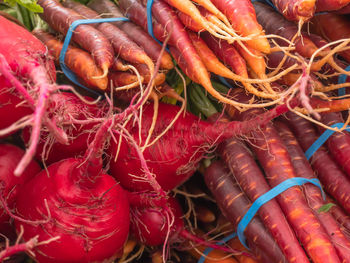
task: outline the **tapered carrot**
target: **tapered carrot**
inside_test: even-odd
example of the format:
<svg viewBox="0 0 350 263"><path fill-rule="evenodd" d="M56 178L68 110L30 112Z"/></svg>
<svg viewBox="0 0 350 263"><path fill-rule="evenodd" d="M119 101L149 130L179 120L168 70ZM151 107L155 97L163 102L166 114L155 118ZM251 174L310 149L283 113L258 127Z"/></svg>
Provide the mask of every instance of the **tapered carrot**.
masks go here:
<svg viewBox="0 0 350 263"><path fill-rule="evenodd" d="M202 16L200 12L194 4L189 0L163 0L166 2L170 5L174 7L178 10L189 16L198 24L211 34L215 35L216 37L220 37L220 35L214 30L213 29L210 23Z"/></svg>
<svg viewBox="0 0 350 263"><path fill-rule="evenodd" d="M329 155L327 151L324 147L320 147L313 155L310 161L311 161L312 166L316 172L318 177L322 183L325 190L350 214L350 196L346 193L350 193L350 181L348 178ZM292 130L299 142L305 152L314 142L319 136L316 130L310 122L300 117L293 113L287 113L286 116L288 125L290 126Z"/></svg>
<svg viewBox="0 0 350 263"><path fill-rule="evenodd" d="M316 12L331 11L332 11L338 10L344 7L350 3L350 0L317 0L316 5Z"/></svg>
<svg viewBox="0 0 350 263"><path fill-rule="evenodd" d="M348 110L350 107L350 100L349 98L337 100L332 100L328 101L319 99L316 97L315 97L310 100L310 102L311 106L315 109L319 109L323 108L326 109L326 112L340 112L346 110Z"/></svg>
<svg viewBox="0 0 350 263"><path fill-rule="evenodd" d="M265 4L259 2L255 2L254 5L258 22L260 23L268 34L273 34L281 36L285 38L290 41L294 40L295 47L297 52L304 57L311 57L314 52L318 49L316 45L310 40L306 34L304 34L301 36L297 36L298 32L298 26L291 22L286 20L282 15L278 13L271 7ZM285 41L280 39L276 39L277 43L282 46L287 46L290 44Z"/></svg>
<svg viewBox="0 0 350 263"><path fill-rule="evenodd" d="M310 208L300 187L295 186L285 191L276 197L289 222L307 253L313 262L340 262L339 258L333 245L326 231ZM264 170L268 181L271 187L275 187L287 179L297 177L287 151L277 132L271 124L267 124L266 126L258 130L252 131L250 140L251 147ZM241 119L247 120L258 114L264 113L262 109L253 109L241 113L238 117ZM235 92L234 94L244 101L250 100L250 97L242 93Z"/></svg>
<svg viewBox="0 0 350 263"><path fill-rule="evenodd" d="M134 64L135 68L137 69L139 73L143 78L144 79L143 83L149 83L149 80L150 82L152 76L150 70L149 72L149 68L144 64ZM163 84L165 82L166 76L164 73L158 72L154 78L154 85L158 86L159 85Z"/></svg>
<svg viewBox="0 0 350 263"><path fill-rule="evenodd" d="M231 248L243 251L247 250L246 249L240 242L238 238L237 237L233 239L232 238L229 242L228 240L228 244ZM237 255L235 256L239 261L241 263L258 263L255 259L248 257L244 255Z"/></svg>
<svg viewBox="0 0 350 263"><path fill-rule="evenodd" d="M238 186L231 174L229 172L224 163L220 161L215 161L205 171L204 177L206 184L215 198L220 209L225 216L234 226L236 228L243 215L245 214L251 204L249 200ZM258 217L254 217L246 229L244 233L247 239L250 250L253 252L259 261L268 262L285 262L286 259L281 251ZM268 260L263 260L266 255Z"/></svg>
<svg viewBox="0 0 350 263"><path fill-rule="evenodd" d="M219 250L211 250L213 251L209 252L207 256L204 257L206 258L204 261L204 263L239 263L234 257L229 255L229 254ZM190 254L198 260L202 257L202 254L200 253L203 253L205 249L206 248L202 246L198 246L194 249L190 249L189 252Z"/></svg>
<svg viewBox="0 0 350 263"><path fill-rule="evenodd" d="M183 24L184 24L185 28L187 28L195 32L198 32L206 30L202 27L202 26L192 19L192 17L186 14L181 12L182 11L176 11L177 15Z"/></svg>
<svg viewBox="0 0 350 263"><path fill-rule="evenodd" d="M150 57L155 61L157 61L160 55L161 50L161 46L145 31L140 27L131 22L116 22L112 23L122 30L137 44L142 47L149 57ZM123 17L122 13L116 5L112 2L108 0L92 0L87 5L98 13L103 17ZM172 69L174 66L170 55L165 51L161 58L160 68L168 69Z"/></svg>
<svg viewBox="0 0 350 263"><path fill-rule="evenodd" d="M65 58L65 62L66 66L74 72L87 84L92 87L96 87L101 90L105 90L107 88L108 80L107 76L102 78L94 78L97 76L101 76L103 73L101 69L97 67L91 55L85 51L75 47L69 46L67 50ZM59 57L63 46L63 43L50 34L41 30L36 30L31 32L44 43L48 48L50 52L54 57L57 63L59 61Z"/></svg>
<svg viewBox="0 0 350 263"><path fill-rule="evenodd" d="M104 37L102 33L95 29L91 26L83 24L85 25L79 25L75 30L72 39L82 47L90 52L97 64L102 70L105 77L108 72L108 68L112 65L113 61L114 54L113 49L109 41ZM38 0L37 3L43 7L44 11L41 16L53 29L61 33L66 34L71 24L75 21L84 18L74 11L64 7L58 2L54 0Z"/></svg>
<svg viewBox="0 0 350 263"><path fill-rule="evenodd" d="M270 53L270 46L266 38L264 38L263 28L261 26L257 21L255 11L251 1L247 0L212 0L212 2L223 14L227 16L231 23L233 28L237 31L237 33L243 36L252 36L252 40L248 40L246 43L251 47L260 51L264 53Z"/></svg>
<svg viewBox="0 0 350 263"><path fill-rule="evenodd" d="M212 36L206 32L201 34L203 39L208 46L215 54L220 60L224 62L224 64L229 65L234 72L239 76L244 78L248 78L248 73L246 63L242 56L238 52L235 47L235 46L230 44L225 41L220 41ZM259 97L268 98L276 98L276 94L271 94L264 92L258 90L246 81L242 81L242 83L246 89L246 90L255 95ZM236 76L235 78L229 77L234 80L239 80Z"/></svg>
<svg viewBox="0 0 350 263"><path fill-rule="evenodd" d="M288 0L272 0L272 1L275 6L283 16L289 20L294 21L300 21L304 22L308 20L313 17L314 14L316 9L316 0L292 0L294 1Z"/></svg>
<svg viewBox="0 0 350 263"><path fill-rule="evenodd" d="M153 73L154 69L154 63L141 48L128 37L126 33L115 26L109 23L103 23L96 25L96 28L103 33L106 38L110 41L114 49L115 53L123 59L132 63L136 63L145 64L149 67L149 71ZM94 19L100 15L93 10L84 5L79 3L72 0L65 0L63 3L64 6L71 9L80 14L88 19Z"/></svg>
<svg viewBox="0 0 350 263"><path fill-rule="evenodd" d="M254 201L259 197L271 189L258 165L248 149L240 140L233 138L221 144L218 150L221 156L233 174L239 185L251 200ZM289 262L309 262L309 261L294 234L277 202L277 200L273 199L261 207L259 211L260 217L280 247Z"/></svg>
<svg viewBox="0 0 350 263"><path fill-rule="evenodd" d="M337 221L342 228L345 229L345 232L350 231L350 217L336 202L327 195L327 202L332 204L329 211L332 215Z"/></svg>
<svg viewBox="0 0 350 263"><path fill-rule="evenodd" d="M326 230L342 262L350 262L350 252L348 248L350 246L350 242L343 233L336 220L335 220L330 212L319 212L319 209L326 204L322 197L320 189L311 184L306 184L304 187L304 192L309 205L316 213L316 215ZM292 132L287 126L286 124L279 122L275 122L275 126L287 150L290 157L297 176L299 177L311 179L315 177L314 173L302 150Z"/></svg>
<svg viewBox="0 0 350 263"><path fill-rule="evenodd" d="M350 134L346 131L341 132L335 132L327 141L327 147L330 151L331 154L340 167L344 170L347 175L350 179ZM326 113L321 115L321 120L325 125L330 126L336 123L344 123L343 117L342 117L341 113ZM319 128L321 132L324 132L324 129Z"/></svg>

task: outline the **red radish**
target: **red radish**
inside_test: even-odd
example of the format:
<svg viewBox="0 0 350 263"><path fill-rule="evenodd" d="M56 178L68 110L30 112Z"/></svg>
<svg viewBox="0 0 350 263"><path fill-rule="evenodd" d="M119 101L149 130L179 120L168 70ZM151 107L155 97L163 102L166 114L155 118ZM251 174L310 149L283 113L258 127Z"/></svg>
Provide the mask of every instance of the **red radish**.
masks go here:
<svg viewBox="0 0 350 263"><path fill-rule="evenodd" d="M266 123L271 119L289 110L286 105L281 105L249 122L237 122L212 124L199 120L197 116L190 114L181 114L170 129L152 145L146 148L143 152L144 157L151 172L154 173L159 184L164 190L170 190L187 180L195 171L201 158L209 148L222 141L226 138L245 133ZM114 160L119 145L111 141L111 146L110 151L112 158L110 163L111 173L121 184L125 188L131 190L151 190L152 188L149 182L145 179L138 152L131 144L122 139L116 160ZM158 118L152 135L151 142L167 128L179 111L179 107L169 104L159 103L159 112L163 112ZM142 120L141 137L143 143L146 139L152 122L153 114L153 104L149 104L144 107ZM126 127L130 134L137 143L143 145L139 140L139 129L138 125L129 123ZM293 101L292 107L297 106Z"/></svg>
<svg viewBox="0 0 350 263"><path fill-rule="evenodd" d="M28 240L35 235L39 235L39 242L56 236L60 239L41 246L34 250L37 262L101 262L114 259L122 248L127 238L129 230L129 204L126 193L114 179L103 171L102 162L103 145L108 134L108 130L112 123L112 119L107 119L99 129L91 146L83 159L71 158L53 164L44 171L38 174L24 186L18 196L16 204L18 215L25 220L15 220L17 232L23 226L24 230L23 239Z"/></svg>
<svg viewBox="0 0 350 263"><path fill-rule="evenodd" d="M31 161L20 177L14 176L14 171L18 163L24 155L24 151L16 146L9 144L0 144L0 190L1 200L6 203L7 208L12 209L14 208L14 203L17 197L21 190L22 185L36 175L41 169L39 165L35 161ZM9 227L7 223L10 217L6 212L2 204L0 204L1 209L0 218L0 224ZM0 228L0 232L2 232L1 227Z"/></svg>
<svg viewBox="0 0 350 263"><path fill-rule="evenodd" d="M22 173L24 169L29 163L34 155L36 146L38 142L40 133L41 125L44 120L48 126L62 142L66 142L66 135L55 126L50 120L46 120L46 107L49 94L58 88L53 84L55 80L55 70L53 61L47 59L47 50L45 46L27 30L16 24L11 22L0 16L0 72L10 84L11 83L32 108L34 112L32 117L25 124L33 126L33 131L31 135L31 143L24 156L14 173L18 175Z"/></svg>
<svg viewBox="0 0 350 263"><path fill-rule="evenodd" d="M97 104L87 104L82 101L78 97L71 93L65 92L60 92L62 93L53 94L50 99L49 108L54 109L53 112L56 123L60 124L63 130L65 130L69 138L69 144L62 144L56 140L49 132L42 132L40 140L37 149L36 158L44 162L48 165L67 158L82 156L92 141L93 137L92 134L95 130L94 128L99 120L101 122L103 117L107 111L107 104L101 102ZM25 142L28 143L30 136L30 128L25 128L22 136ZM87 97L83 98L88 101L92 100Z"/></svg>

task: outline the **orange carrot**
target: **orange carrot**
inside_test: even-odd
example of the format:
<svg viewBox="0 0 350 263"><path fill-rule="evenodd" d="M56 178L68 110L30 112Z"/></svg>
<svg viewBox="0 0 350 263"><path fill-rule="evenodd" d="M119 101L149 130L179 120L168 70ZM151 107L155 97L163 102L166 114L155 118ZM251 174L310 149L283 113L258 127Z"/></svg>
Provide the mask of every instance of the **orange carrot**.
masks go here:
<svg viewBox="0 0 350 263"><path fill-rule="evenodd" d="M206 257L206 258L204 261L204 263L239 263L238 261L228 254L222 251L218 250L212 250ZM198 260L202 257L202 254L199 253L198 250L202 253L204 252L205 248L206 247L200 246L199 246L195 248L197 249L190 249L188 252L194 257Z"/></svg>
<svg viewBox="0 0 350 263"><path fill-rule="evenodd" d="M83 24L85 25L80 25L76 28L72 37L72 40L79 44L82 47L90 52L97 64L103 71L103 76L106 76L108 72L108 68L112 65L113 61L114 54L113 49L109 41L103 35L103 34L91 26ZM66 34L71 24L75 21L84 18L74 11L70 9L65 8L58 2L54 0L38 0L37 2L44 10L41 16L52 28L61 33Z"/></svg>
<svg viewBox="0 0 350 263"><path fill-rule="evenodd" d="M129 36L117 27L112 24L108 23L96 24L96 28L103 33L106 38L110 41L114 49L115 53L123 59L132 63L139 63L146 64L149 68L150 71L153 71L154 65L152 61L142 49L128 37ZM99 16L99 14L93 10L84 5L79 3L72 0L65 0L63 5L71 9L80 14L88 19L93 19Z"/></svg>
<svg viewBox="0 0 350 263"><path fill-rule="evenodd" d="M94 78L97 76L101 76L103 73L101 69L97 67L91 55L85 51L75 47L69 46L66 53L65 59L65 63L69 69L70 69L88 85L92 87L96 87L101 90L105 90L107 88L108 80L107 76L102 78ZM50 34L41 30L36 30L31 32L44 43L48 48L50 52L54 57L57 63L59 61L59 57L63 46L63 43Z"/></svg>
<svg viewBox="0 0 350 263"><path fill-rule="evenodd" d="M255 11L253 6L250 0L212 0L212 3L222 12L227 16L231 23L233 28L237 31L237 33L243 36L247 36L252 35L253 40L248 40L247 43L249 46L260 51L264 53L270 53L270 46L266 38L264 38L263 28L261 26L257 21ZM254 35L259 38L254 39Z"/></svg>
<svg viewBox="0 0 350 263"><path fill-rule="evenodd" d="M242 251L247 251L246 249L241 243L238 238L231 239L233 240L228 241L228 244L231 248L236 249ZM240 263L259 263L256 260L250 257L248 257L244 255L238 255L234 256L239 260Z"/></svg>
<svg viewBox="0 0 350 263"><path fill-rule="evenodd" d="M202 26L192 19L192 17L180 11L177 11L177 14L182 23L184 24L186 28L188 28L193 31L195 32L199 32L205 30Z"/></svg>

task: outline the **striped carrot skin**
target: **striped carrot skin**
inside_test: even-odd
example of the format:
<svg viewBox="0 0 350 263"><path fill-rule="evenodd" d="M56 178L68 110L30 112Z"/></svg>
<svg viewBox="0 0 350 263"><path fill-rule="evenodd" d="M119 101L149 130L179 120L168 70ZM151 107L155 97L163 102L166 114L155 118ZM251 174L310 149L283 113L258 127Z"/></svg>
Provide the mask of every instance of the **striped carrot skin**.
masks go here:
<svg viewBox="0 0 350 263"><path fill-rule="evenodd" d="M220 60L224 62L224 64L230 66L231 68L236 74L241 76L245 78L248 78L248 74L245 60L243 58L238 52L234 46L225 41L221 41L212 36L208 33L204 32L201 34L202 38L208 46L215 54Z"/></svg>
<svg viewBox="0 0 350 263"><path fill-rule="evenodd" d="M316 9L316 0L272 0L274 4L282 15L289 20L294 21L306 21L313 17Z"/></svg>
<svg viewBox="0 0 350 263"><path fill-rule="evenodd" d="M148 65L152 70L154 67L153 62L141 48L129 38L127 34L114 25L109 23L103 23L95 25L99 31L103 33L106 38L110 41L113 47L116 54L126 61L133 63L139 63ZM88 19L94 19L99 16L99 14L85 5L79 3L72 0L65 0L63 4L64 6L73 10Z"/></svg>
<svg viewBox="0 0 350 263"><path fill-rule="evenodd" d="M291 41L295 36L298 32L298 26L292 22L287 20L280 14L270 6L259 2L256 2L253 4L256 12L258 22L262 25L267 34L275 34L283 37ZM317 47L305 33L300 36L296 37L294 41L295 47L297 52L304 57L311 57L314 52L318 49ZM285 41L281 39L275 39L278 44L282 46L288 46L289 44Z"/></svg>
<svg viewBox="0 0 350 263"><path fill-rule="evenodd" d="M325 190L344 208L347 213L350 213L350 197L348 193L350 192L350 181L344 173L331 157L325 147L320 147L313 155L310 161L318 177L322 183ZM292 130L304 151L306 151L316 140L319 136L316 130L310 122L300 117L293 113L286 113L286 120L288 125Z"/></svg>
<svg viewBox="0 0 350 263"><path fill-rule="evenodd" d="M147 55L157 62L161 52L161 46L144 30L139 26L131 22L116 22L112 24L114 24L126 33L130 39L143 48ZM114 17L122 17L123 15L121 10L112 1L106 0L92 0L87 5L98 13L103 17L107 18ZM174 66L170 55L166 52L164 52L161 60L160 68L167 69L172 69Z"/></svg>
<svg viewBox="0 0 350 263"><path fill-rule="evenodd" d="M190 29L191 30L198 33L198 32L206 30L202 27L202 26L192 19L189 15L185 14L180 11L177 11L177 15L186 28Z"/></svg>
<svg viewBox="0 0 350 263"><path fill-rule="evenodd" d="M94 77L103 75L101 69L97 67L91 55L87 52L78 48L71 46L69 46L67 50L65 58L65 62L66 66L70 69L88 85L91 87L97 88L101 90L105 90L107 88L108 80L107 76L102 78L94 78ZM41 30L36 30L31 32L38 38L46 45L50 52L54 57L57 63L63 46L63 43L50 34Z"/></svg>
<svg viewBox="0 0 350 263"><path fill-rule="evenodd" d="M344 262L350 262L350 250L348 249L350 246L350 242L343 233L337 222L330 212L318 212L319 208L326 204L322 197L320 189L310 183L303 186L304 192L307 199L308 203L313 210L327 232L333 244L337 251L339 258ZM293 134L286 124L279 122L275 122L275 126L285 146L291 159L295 172L298 177L308 178L310 179L315 177L314 173L309 163L306 158L304 153Z"/></svg>
<svg viewBox="0 0 350 263"><path fill-rule="evenodd" d="M350 134L346 131L341 132L335 132L327 141L327 147L330 151L331 154L340 167L345 171L346 175L350 178ZM321 115L321 121L326 125L330 126L336 123L344 123L343 117L342 117L341 113L326 113ZM320 132L324 132L325 130L320 128Z"/></svg>
<svg viewBox="0 0 350 263"><path fill-rule="evenodd" d="M221 157L230 169L234 177L242 189L253 202L259 197L267 192L271 189L264 176L247 147L243 142L235 138L231 138L220 145L218 149ZM274 238L289 262L307 263L309 261L295 236L294 232L289 225L276 199L274 199L260 207L259 214L261 219Z"/></svg>
<svg viewBox="0 0 350 263"><path fill-rule="evenodd" d="M113 48L107 38L105 38L103 34L91 26L86 24L77 26L72 37L72 40L80 45L81 47L90 52L99 67L106 73L113 62L114 56ZM61 33L66 34L71 24L75 21L84 18L74 11L66 8L61 5L61 4L54 0L38 0L37 2L44 10L41 16L53 29Z"/></svg>
<svg viewBox="0 0 350 263"><path fill-rule="evenodd" d="M249 200L238 186L231 175L223 162L218 161L212 163L211 166L206 169L204 176L206 184L214 196L221 210L225 216L234 225L235 229L240 220L249 208L251 204ZM247 239L250 249L256 256L259 261L263 260L263 262L287 262L283 254L258 217L254 217L245 231L245 235ZM262 259L264 258L268 261Z"/></svg>
<svg viewBox="0 0 350 263"><path fill-rule="evenodd" d="M264 36L263 29L261 25L257 21L255 11L253 6L250 0L212 0L212 3L229 19L231 23L233 28L237 31L237 33L243 36L247 36L256 34L258 36ZM270 46L266 38L256 38L245 42L249 45L249 46L262 52L267 54L270 53Z"/></svg>
<svg viewBox="0 0 350 263"><path fill-rule="evenodd" d="M314 263L329 262L341 262L333 245L327 233L308 204L300 187L295 186L285 191L276 197L288 221L296 233L299 240L309 256ZM252 131L250 140L251 147L264 170L268 181L271 187L274 187L288 179L296 177L294 169L287 151L275 128L270 124L267 125L258 130ZM254 116L262 114L264 110L258 109L253 109L241 113L238 117L243 120L248 120ZM236 92L237 98L243 101L248 101L250 97L242 93Z"/></svg>
<svg viewBox="0 0 350 263"><path fill-rule="evenodd" d="M327 202L330 203L334 204L330 209L330 211L339 224L343 229L346 229L346 232L350 231L350 216L337 204L336 204L334 200L332 200L328 195L327 198Z"/></svg>

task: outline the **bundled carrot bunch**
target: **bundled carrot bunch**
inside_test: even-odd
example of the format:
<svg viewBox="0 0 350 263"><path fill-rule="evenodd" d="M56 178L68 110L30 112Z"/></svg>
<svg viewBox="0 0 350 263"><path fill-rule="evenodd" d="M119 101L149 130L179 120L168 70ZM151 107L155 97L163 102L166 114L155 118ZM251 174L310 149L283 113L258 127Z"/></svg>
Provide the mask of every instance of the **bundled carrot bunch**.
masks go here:
<svg viewBox="0 0 350 263"><path fill-rule="evenodd" d="M326 262L350 262L349 216L350 210L348 192L350 188L348 160L349 134L343 131L349 121L348 73L348 46L350 38L335 28L347 28L347 18L338 14L346 11L348 2L314 1L275 1L266 3L237 0L120 0L115 3L109 0L74 1L40 0L27 3L17 0L15 5L40 13L31 23L32 33L20 26L25 16L7 19L10 5L5 1L0 4L9 8L5 16L0 16L0 48L1 127L0 162L4 168L0 174L0 233L10 238L12 243L5 238L0 262L23 250L38 262L155 262L173 260L180 262ZM322 133L331 130L338 132L317 150L313 144ZM236 232L239 238L225 243L216 241L225 231ZM63 72L57 81L73 85L57 85L54 60ZM86 90L99 95L97 99L88 96Z"/></svg>

